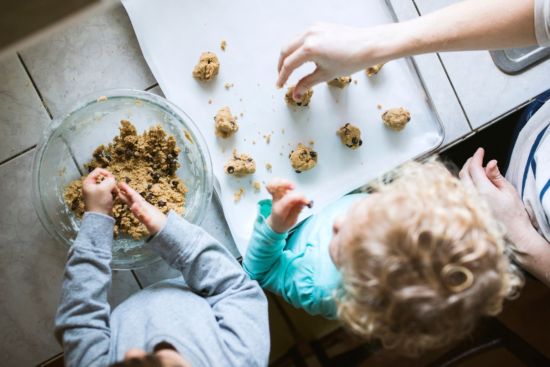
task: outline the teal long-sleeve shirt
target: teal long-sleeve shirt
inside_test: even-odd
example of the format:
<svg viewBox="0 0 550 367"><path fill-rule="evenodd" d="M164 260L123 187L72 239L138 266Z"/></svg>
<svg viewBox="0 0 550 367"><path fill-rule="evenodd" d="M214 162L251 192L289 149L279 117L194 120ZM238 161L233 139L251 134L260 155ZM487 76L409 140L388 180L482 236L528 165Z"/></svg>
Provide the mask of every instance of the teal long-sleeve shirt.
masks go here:
<svg viewBox="0 0 550 367"><path fill-rule="evenodd" d="M366 194L352 194L344 197L323 209L319 214L310 217L297 227L293 233L276 233L269 226L266 221L271 213L271 200L264 200L259 202L259 212L254 226L254 230L243 263L244 269L252 279L257 280L262 287L282 296L286 301L298 308L302 308L307 312L313 315L320 315L330 318L336 318L336 305L334 299L334 293L340 287L341 277L329 254L329 245L333 236L333 223L336 218L345 214L353 204L366 196Z"/></svg>

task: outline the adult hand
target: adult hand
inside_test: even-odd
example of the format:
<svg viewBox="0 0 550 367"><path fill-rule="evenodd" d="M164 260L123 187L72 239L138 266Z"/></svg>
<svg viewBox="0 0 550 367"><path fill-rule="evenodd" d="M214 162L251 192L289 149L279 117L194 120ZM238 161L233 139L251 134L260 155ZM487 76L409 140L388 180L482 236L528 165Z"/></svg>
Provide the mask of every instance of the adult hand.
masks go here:
<svg viewBox="0 0 550 367"><path fill-rule="evenodd" d="M388 37L387 29L392 25L374 27L366 29L334 24L317 23L282 48L278 64L278 74L277 87L281 87L285 84L292 72L306 62L314 62L317 67L312 73L300 79L295 88L293 97L297 102L301 100L306 90L319 83L330 80L336 77L349 75L365 67L374 65L387 60L382 54L383 46Z"/></svg>
<svg viewBox="0 0 550 367"><path fill-rule="evenodd" d="M500 172L497 165L497 161L492 160L483 168L484 149L479 148L472 157L467 160L459 174L462 181L467 185L473 185L488 202L495 216L505 227L510 240L518 246L521 246L524 239L533 227L531 223L522 201L517 191L510 182L505 179Z"/></svg>
<svg viewBox="0 0 550 367"><path fill-rule="evenodd" d="M107 215L111 215L113 204L113 197L116 192L116 181L114 176L108 171L102 168L96 168L83 180L83 197L86 211L99 213Z"/></svg>
<svg viewBox="0 0 550 367"><path fill-rule="evenodd" d="M272 212L266 221L272 230L278 233L282 233L286 232L296 224L299 215L304 206L312 205L311 202L302 195L294 192L294 185L289 181L278 179L267 185L267 190L272 196L273 201L272 206Z"/></svg>
<svg viewBox="0 0 550 367"><path fill-rule="evenodd" d="M145 225L150 234L153 235L160 231L166 223L167 219L166 215L157 208L148 202L138 193L127 184L123 182L119 182L118 186L119 190L119 196L128 206L136 218Z"/></svg>

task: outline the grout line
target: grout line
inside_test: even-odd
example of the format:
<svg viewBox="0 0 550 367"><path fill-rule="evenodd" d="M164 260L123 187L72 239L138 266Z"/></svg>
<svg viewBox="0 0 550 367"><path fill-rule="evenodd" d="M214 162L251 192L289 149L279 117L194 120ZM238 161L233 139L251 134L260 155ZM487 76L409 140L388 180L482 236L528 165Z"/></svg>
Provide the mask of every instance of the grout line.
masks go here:
<svg viewBox="0 0 550 367"><path fill-rule="evenodd" d="M43 97L38 88L27 66L23 60L22 56L18 53L17 52L17 56L32 84L37 94L41 101L43 106L45 109L51 120L53 120L53 116L50 110L45 102Z"/></svg>
<svg viewBox="0 0 550 367"><path fill-rule="evenodd" d="M142 289L143 289L143 286L134 270L131 270L131 272L134 278L138 284L139 288Z"/></svg>
<svg viewBox="0 0 550 367"><path fill-rule="evenodd" d="M61 134L61 138L65 144L74 163L78 171L81 176L85 176L84 175L82 171L81 168L76 159L72 149L71 147L63 136Z"/></svg>
<svg viewBox="0 0 550 367"><path fill-rule="evenodd" d="M59 358L63 358L63 352L59 353L38 364L37 367L45 367L51 363L59 359Z"/></svg>
<svg viewBox="0 0 550 367"><path fill-rule="evenodd" d="M159 83L156 83L152 85L146 88L145 87L145 91L148 91L160 85L157 84Z"/></svg>
<svg viewBox="0 0 550 367"><path fill-rule="evenodd" d="M37 147L37 146L35 143L34 145L12 156L2 161L0 161L0 165L2 165L11 161L21 156Z"/></svg>

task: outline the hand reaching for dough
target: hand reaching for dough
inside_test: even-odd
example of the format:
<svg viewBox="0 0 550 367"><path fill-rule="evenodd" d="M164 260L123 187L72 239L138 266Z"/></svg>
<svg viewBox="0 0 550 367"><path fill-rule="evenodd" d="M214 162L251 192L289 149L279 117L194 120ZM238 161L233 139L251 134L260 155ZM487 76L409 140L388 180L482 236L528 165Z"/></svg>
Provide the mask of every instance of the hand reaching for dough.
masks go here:
<svg viewBox="0 0 550 367"><path fill-rule="evenodd" d="M119 190L119 197L127 204L131 211L138 220L145 225L150 234L153 235L160 231L164 226L167 220L167 216L157 208L148 202L137 192L124 182L119 182L118 186Z"/></svg>
<svg viewBox="0 0 550 367"><path fill-rule="evenodd" d="M116 181L114 176L108 171L102 168L95 168L84 180L82 189L84 202L86 211L99 213L107 215L111 215L113 206L113 194L116 193Z"/></svg>
<svg viewBox="0 0 550 367"><path fill-rule="evenodd" d="M334 24L320 23L313 26L282 48L278 64L278 75L277 87L281 87L285 84L292 72L306 62L314 62L317 66L314 72L302 78L295 87L293 97L295 101L299 102L307 89L317 84L334 78L351 74L363 68L389 60L381 54L381 45L387 38L387 26L383 26L368 28L358 28Z"/></svg>
<svg viewBox="0 0 550 367"><path fill-rule="evenodd" d="M278 233L282 233L286 232L296 224L299 215L304 207L305 206L311 205L311 202L302 195L294 192L294 186L291 182L281 179L277 179L267 185L267 190L272 196L273 203L272 206L272 212L266 221L272 230Z"/></svg>

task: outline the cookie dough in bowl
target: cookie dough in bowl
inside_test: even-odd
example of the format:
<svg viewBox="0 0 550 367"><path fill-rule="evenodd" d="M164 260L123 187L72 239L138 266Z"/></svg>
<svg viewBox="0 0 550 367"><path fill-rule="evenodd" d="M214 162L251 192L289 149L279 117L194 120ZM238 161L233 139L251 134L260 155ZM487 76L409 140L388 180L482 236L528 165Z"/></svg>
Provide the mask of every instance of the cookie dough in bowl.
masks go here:
<svg viewBox="0 0 550 367"><path fill-rule="evenodd" d="M83 205L78 199L78 180L95 167L101 166L111 171L118 180L122 180L142 194L149 202L166 212L173 210L191 223L200 224L206 212L213 190L212 164L207 146L195 123L178 107L161 97L146 92L129 90L112 90L81 98L68 113L57 119L47 128L35 153L33 167L33 200L39 219L51 236L68 247L72 244L78 232ZM145 243L148 235L145 229L133 225L132 214L125 211L124 206L115 204L114 216L116 223L112 265L113 269L132 269L146 266L160 259ZM72 182L74 187L67 191Z"/></svg>

